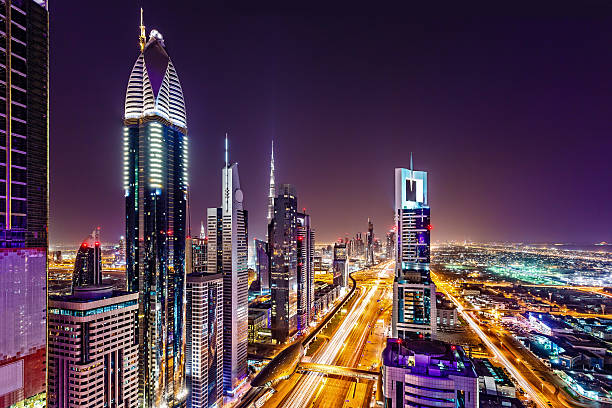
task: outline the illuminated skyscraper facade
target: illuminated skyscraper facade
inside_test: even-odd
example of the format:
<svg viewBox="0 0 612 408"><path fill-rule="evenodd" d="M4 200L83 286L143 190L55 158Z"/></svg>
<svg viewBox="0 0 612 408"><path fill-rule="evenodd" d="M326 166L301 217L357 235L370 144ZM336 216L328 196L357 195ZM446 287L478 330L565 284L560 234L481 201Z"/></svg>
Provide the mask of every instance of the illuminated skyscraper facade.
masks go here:
<svg viewBox="0 0 612 408"><path fill-rule="evenodd" d="M297 331L298 300L297 241L297 199L294 186L284 183L274 201L274 216L269 226L268 242L269 240L271 298L272 306L271 313L272 337L278 342L284 342Z"/></svg>
<svg viewBox="0 0 612 408"><path fill-rule="evenodd" d="M187 276L187 334L186 357L186 374L187 384L190 391L188 399L188 408L222 408L223 386L223 274L192 273Z"/></svg>
<svg viewBox="0 0 612 408"><path fill-rule="evenodd" d="M119 242L119 244L116 255L116 263L123 265L125 264L126 260L126 245L125 236L121 236Z"/></svg>
<svg viewBox="0 0 612 408"><path fill-rule="evenodd" d="M181 86L174 66L166 50L163 36L153 29L147 41L144 27L141 22L140 53L130 74L125 101L124 128L124 186L126 207L127 281L128 290L139 293L138 329L139 375L139 394L141 407L179 406L185 403L185 307L184 301L187 180L187 133L185 108Z"/></svg>
<svg viewBox="0 0 612 408"><path fill-rule="evenodd" d="M41 0L0 1L0 323L0 408L21 404L45 406L45 389L46 289L48 237L48 82L49 48L48 11L46 2Z"/></svg>
<svg viewBox="0 0 612 408"><path fill-rule="evenodd" d="M347 287L348 285L348 262L347 247L346 243L334 243L333 254L332 268L333 274L333 282L334 286Z"/></svg>
<svg viewBox="0 0 612 408"><path fill-rule="evenodd" d="M366 244L366 265L370 265L370 266L374 264L374 229L372 221L368 217L368 230L366 236L367 243Z"/></svg>
<svg viewBox="0 0 612 408"><path fill-rule="evenodd" d="M386 240L385 249L386 259L389 260L394 260L395 258L395 250L396 234L394 230L390 230L386 235Z"/></svg>
<svg viewBox="0 0 612 408"><path fill-rule="evenodd" d="M226 137L225 165L222 171L222 206L218 208L209 208L207 213L208 237L208 273L223 273L223 389L228 394L232 394L235 390L247 376L248 309L248 271L247 267L248 245L248 213L243 208L244 195L240 187L237 162L230 165L228 154L228 141Z"/></svg>
<svg viewBox="0 0 612 408"><path fill-rule="evenodd" d="M423 171L415 171L411 169L397 168L395 172L395 208L397 227L397 257L394 284L394 294L392 328L392 335L403 339L412 338L430 338L435 336L436 326L436 309L435 284L431 281L429 268L430 258L430 210L427 197L427 173Z"/></svg>
<svg viewBox="0 0 612 408"><path fill-rule="evenodd" d="M207 258L208 254L207 243L207 238L187 238L186 241L185 257L186 261L186 274L196 273L206 272L208 262Z"/></svg>
<svg viewBox="0 0 612 408"><path fill-rule="evenodd" d="M100 285L102 282L102 260L100 236L100 228L96 228L83 242L77 251L74 266L72 285L73 288L86 285Z"/></svg>
<svg viewBox="0 0 612 408"><path fill-rule="evenodd" d="M311 226L310 215L303 213L297 213L297 277L298 285L297 289L298 299L298 319L297 323L299 332L307 328L314 317L314 253L315 233Z"/></svg>

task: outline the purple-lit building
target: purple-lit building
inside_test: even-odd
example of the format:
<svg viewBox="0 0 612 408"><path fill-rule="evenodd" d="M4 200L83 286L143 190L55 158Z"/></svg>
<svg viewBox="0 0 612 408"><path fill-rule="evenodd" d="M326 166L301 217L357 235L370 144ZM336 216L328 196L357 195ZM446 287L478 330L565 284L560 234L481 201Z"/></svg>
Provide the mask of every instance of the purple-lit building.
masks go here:
<svg viewBox="0 0 612 408"><path fill-rule="evenodd" d="M478 408L479 404L478 383L478 377L473 364L461 347L434 340L424 340L404 341L400 339L387 339L387 345L382 354L383 363L382 368L382 390L385 408L424 407L457 408Z"/></svg>
<svg viewBox="0 0 612 408"><path fill-rule="evenodd" d="M23 403L27 406L44 406L46 381L45 354L46 326L46 288L48 237L48 66L49 62L48 13L46 2L41 0L15 0L0 3L0 103L0 408Z"/></svg>

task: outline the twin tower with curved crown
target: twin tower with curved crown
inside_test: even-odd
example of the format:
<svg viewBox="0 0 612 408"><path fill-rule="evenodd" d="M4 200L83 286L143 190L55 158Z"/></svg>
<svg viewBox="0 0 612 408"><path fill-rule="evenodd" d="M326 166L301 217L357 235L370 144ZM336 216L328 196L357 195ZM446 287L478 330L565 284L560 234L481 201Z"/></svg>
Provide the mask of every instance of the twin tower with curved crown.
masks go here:
<svg viewBox="0 0 612 408"><path fill-rule="evenodd" d="M140 407L180 407L186 405L187 389L185 381L185 346L186 340L185 303L185 253L188 169L188 144L185 106L181 86L174 66L166 50L162 35L153 29L147 41L141 16L140 37L140 53L132 69L126 91L123 136L123 181L126 210L126 266L127 290L138 293L137 339L138 343L139 375L138 399Z"/></svg>

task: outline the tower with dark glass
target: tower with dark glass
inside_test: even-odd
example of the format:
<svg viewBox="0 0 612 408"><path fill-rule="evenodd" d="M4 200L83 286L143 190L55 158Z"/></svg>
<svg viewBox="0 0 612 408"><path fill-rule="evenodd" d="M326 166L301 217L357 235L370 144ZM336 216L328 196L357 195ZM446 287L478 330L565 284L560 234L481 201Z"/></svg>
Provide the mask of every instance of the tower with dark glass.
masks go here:
<svg viewBox="0 0 612 408"><path fill-rule="evenodd" d="M274 202L274 215L268 227L268 237L270 257L270 273L272 336L279 343L284 342L298 330L298 268L297 235L298 231L297 218L297 199L294 186L289 184L283 184Z"/></svg>
<svg viewBox="0 0 612 408"><path fill-rule="evenodd" d="M130 75L126 93L123 136L124 186L126 210L126 255L127 287L129 291L138 292L138 313L137 330L139 361L139 399L141 407L183 406L187 394L185 384L185 258L188 146L185 108L181 86L174 66L167 52L163 36L153 29L147 41L144 25L140 24L140 51Z"/></svg>
<svg viewBox="0 0 612 408"><path fill-rule="evenodd" d="M100 228L98 227L83 241L76 253L72 284L73 292L75 288L87 285L102 285L102 261L100 235Z"/></svg>

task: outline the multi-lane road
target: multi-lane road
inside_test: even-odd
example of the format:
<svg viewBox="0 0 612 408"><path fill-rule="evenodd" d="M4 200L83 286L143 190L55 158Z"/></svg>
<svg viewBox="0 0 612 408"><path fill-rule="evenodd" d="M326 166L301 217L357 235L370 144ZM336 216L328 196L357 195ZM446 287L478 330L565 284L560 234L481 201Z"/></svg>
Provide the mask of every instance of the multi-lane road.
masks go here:
<svg viewBox="0 0 612 408"><path fill-rule="evenodd" d="M336 329L306 360L313 363L373 370L379 370L379 361L385 337L384 332L388 324L390 314L392 279L392 263L386 263L368 270L352 274L357 283L357 295L347 304L344 317ZM373 392L374 381L303 371L295 374L290 378L278 384L276 392L267 402L265 407L301 408L306 407L369 407Z"/></svg>
<svg viewBox="0 0 612 408"><path fill-rule="evenodd" d="M572 407L598 407L599 403L581 398L577 401L563 389L562 381L556 377L553 373L525 349L517 345L510 334L502 327L498 325L485 325L481 323L477 315L470 310L465 308L463 303L455 296L453 288L439 276L432 272L432 277L437 286L437 290L446 294L451 301L456 305L457 309L473 331L479 336L496 358L511 374L517 381L529 397L541 408L557 407L561 408Z"/></svg>

